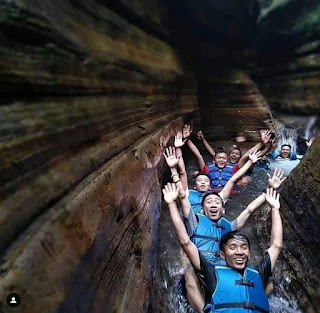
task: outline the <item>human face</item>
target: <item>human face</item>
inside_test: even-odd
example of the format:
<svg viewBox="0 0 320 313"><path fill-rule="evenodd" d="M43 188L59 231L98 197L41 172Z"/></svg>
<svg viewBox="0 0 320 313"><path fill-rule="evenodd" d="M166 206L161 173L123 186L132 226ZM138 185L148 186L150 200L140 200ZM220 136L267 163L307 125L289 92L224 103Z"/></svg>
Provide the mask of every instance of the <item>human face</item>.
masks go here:
<svg viewBox="0 0 320 313"><path fill-rule="evenodd" d="M223 207L221 198L218 196L213 194L206 197L203 204L203 209L204 213L210 220L215 221L219 220L221 216L225 213L225 211Z"/></svg>
<svg viewBox="0 0 320 313"><path fill-rule="evenodd" d="M250 258L250 252L248 243L245 238L241 237L237 238L230 239L224 247L224 253L222 250L220 253L221 257L225 260L228 266L238 271L240 271L244 269L247 263Z"/></svg>
<svg viewBox="0 0 320 313"><path fill-rule="evenodd" d="M260 162L264 164L265 163L267 162L268 158L267 154L266 156L265 154L263 157L262 155Z"/></svg>
<svg viewBox="0 0 320 313"><path fill-rule="evenodd" d="M215 160L215 165L219 168L224 168L226 166L227 162L227 154L224 152L218 152L215 156L214 162Z"/></svg>
<svg viewBox="0 0 320 313"><path fill-rule="evenodd" d="M229 162L235 163L239 163L237 162L239 161L241 156L240 155L240 151L238 149L234 149L230 151L229 156Z"/></svg>
<svg viewBox="0 0 320 313"><path fill-rule="evenodd" d="M280 154L282 158L289 158L291 153L291 151L290 147L286 146L283 146L281 149L281 154Z"/></svg>
<svg viewBox="0 0 320 313"><path fill-rule="evenodd" d="M195 181L195 189L198 191L205 192L210 191L210 179L205 175L198 175Z"/></svg>

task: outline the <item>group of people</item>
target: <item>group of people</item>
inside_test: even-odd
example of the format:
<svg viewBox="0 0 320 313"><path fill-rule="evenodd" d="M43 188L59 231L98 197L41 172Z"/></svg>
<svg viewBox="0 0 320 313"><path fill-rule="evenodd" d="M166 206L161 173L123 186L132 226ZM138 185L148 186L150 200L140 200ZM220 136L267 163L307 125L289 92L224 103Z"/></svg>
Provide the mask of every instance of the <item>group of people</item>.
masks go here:
<svg viewBox="0 0 320 313"><path fill-rule="evenodd" d="M201 131L197 134L212 157L213 161L206 164L196 145L190 140L191 129L189 125L185 125L182 131L175 136L174 145L167 148L164 156L167 164L170 169L172 182L165 185L163 190L164 200L168 205L172 222L179 242L192 266L185 270L185 283L188 302L197 312L221 312L226 313L245 312L270 312L266 294L272 289L271 276L282 247L282 224L279 211L280 207L278 188L284 180L283 171L278 168L268 180L269 187L247 206L234 221L230 221L224 217L226 202L238 184L248 184L250 180L248 173L255 166L260 166L264 164L263 158L270 153L275 141L270 130L262 130L260 141L243 155L238 148L232 149L228 154L220 149L215 151L206 141ZM266 201L271 208L272 225L271 230L271 243L260 264L255 267L248 265L250 257L250 242L246 235L241 231L252 214ZM188 180L181 149L184 145L188 146L196 158L199 170L195 178L194 189L188 189ZM182 210L182 219L178 207L178 199Z"/></svg>

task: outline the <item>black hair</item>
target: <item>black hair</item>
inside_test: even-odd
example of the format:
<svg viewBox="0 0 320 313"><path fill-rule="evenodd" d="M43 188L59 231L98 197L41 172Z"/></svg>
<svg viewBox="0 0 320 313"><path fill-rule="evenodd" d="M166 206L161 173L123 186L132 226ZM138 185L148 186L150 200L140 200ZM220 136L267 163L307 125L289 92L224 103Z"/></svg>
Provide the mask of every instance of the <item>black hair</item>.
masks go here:
<svg viewBox="0 0 320 313"><path fill-rule="evenodd" d="M211 195L215 195L219 197L221 200L223 205L223 201L220 195L216 192L209 192L205 194L202 199L201 206L203 207L204 202L207 197Z"/></svg>
<svg viewBox="0 0 320 313"><path fill-rule="evenodd" d="M229 152L229 156L230 154L233 150L238 150L240 152L240 156L242 156L242 152L241 151L238 147L236 147L232 148Z"/></svg>
<svg viewBox="0 0 320 313"><path fill-rule="evenodd" d="M284 144L281 146L281 150L284 146L286 146L290 147L290 151L291 149L292 148L290 144Z"/></svg>
<svg viewBox="0 0 320 313"><path fill-rule="evenodd" d="M222 150L218 149L220 150L215 151L215 153L214 160L218 154L221 153L225 153L227 156L228 158L228 153L226 151L221 149Z"/></svg>
<svg viewBox="0 0 320 313"><path fill-rule="evenodd" d="M205 176L209 178L210 181L210 176L207 174L203 173L199 173L195 176L195 180L198 176Z"/></svg>
<svg viewBox="0 0 320 313"><path fill-rule="evenodd" d="M228 242L229 240L234 239L243 240L247 241L249 249L250 247L250 242L247 236L242 232L238 230L234 230L234 231L229 232L223 235L220 241L219 246L220 251L223 251L224 253L225 246Z"/></svg>

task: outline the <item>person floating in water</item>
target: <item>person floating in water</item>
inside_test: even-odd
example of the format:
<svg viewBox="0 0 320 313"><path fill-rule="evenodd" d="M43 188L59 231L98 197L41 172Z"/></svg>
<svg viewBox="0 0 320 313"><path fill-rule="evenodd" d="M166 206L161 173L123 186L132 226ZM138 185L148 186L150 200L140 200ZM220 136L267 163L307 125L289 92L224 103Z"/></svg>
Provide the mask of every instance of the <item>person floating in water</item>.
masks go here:
<svg viewBox="0 0 320 313"><path fill-rule="evenodd" d="M281 147L281 148L280 152L276 151L272 152L269 157L273 160L279 159L284 159L297 160L297 156L296 154L291 152L291 145L287 144L283 144Z"/></svg>
<svg viewBox="0 0 320 313"><path fill-rule="evenodd" d="M204 192L202 197L201 208L201 214L194 214L199 212L197 205L196 210L188 200L181 201L184 216L189 235L198 248L208 260L213 264L220 261L219 252L219 241L222 235L235 229L240 229L243 227L250 216L256 209L264 203L265 199L265 194L261 195L251 203L247 207L238 217L237 219L231 222L222 217L225 212L223 198L221 198L221 194ZM199 281L192 269L188 269L185 273L187 296L190 304L196 309L200 311L204 304L204 300ZM174 155L174 147L169 147L164 155L167 163L171 170L173 182L178 186L183 194L185 189L182 184L176 169L179 160ZM236 178L240 178L247 169L258 160L257 153L249 156L250 159L245 166L240 169L231 179L224 188L229 188L229 195ZM284 179L281 179L283 174L280 170L274 174L272 178L269 176L269 185L277 189ZM203 187L209 188L209 180L203 183ZM203 174L203 179L207 178Z"/></svg>
<svg viewBox="0 0 320 313"><path fill-rule="evenodd" d="M228 154L228 165L234 167L239 161L242 155L241 151L239 148L235 147L231 149ZM206 140L202 131L200 129L197 134L198 139L202 142L209 154L211 155L212 159L214 159L216 154L214 150L211 146Z"/></svg>
<svg viewBox="0 0 320 313"><path fill-rule="evenodd" d="M269 248L266 252L261 263L255 268L247 264L250 258L250 244L248 238L242 233L237 230L226 233L221 239L219 246L221 259L225 260L225 265L219 264L213 264L208 261L198 249L194 242L190 239L185 226L180 216L176 203L179 193L181 203L187 202L184 192L176 188L175 184L168 183L163 190L164 200L168 205L172 222L179 242L187 255L199 277L203 283L207 297L210 295L210 304L204 308L198 308L199 312L203 311L212 313L217 312L234 312L237 310L249 309L255 313L266 313L270 312L268 301L264 291L268 279L271 275L282 248L283 238L282 222L279 211L280 207L279 196L272 188L266 190L265 198L271 207L272 222L271 235L271 244ZM210 212L211 215L217 215L216 208L214 212Z"/></svg>
<svg viewBox="0 0 320 313"><path fill-rule="evenodd" d="M174 176L179 176L183 189L187 191L187 196L192 208L195 213L202 213L202 200L204 196L207 192L211 191L210 181L210 177L206 174L198 174L195 179L195 186L194 190L188 189L187 178L184 161L182 155L181 147L183 146L186 140L182 140L182 133L179 131L175 137L174 143L175 147L168 147L164 156L167 163L171 171L171 177L174 178ZM233 187L250 168L251 166L259 160L260 152L255 151L250 157L246 164L234 175L231 178L219 193L219 197L220 196L224 203L228 200L232 191ZM179 171L178 171L177 167L178 165Z"/></svg>
<svg viewBox="0 0 320 313"><path fill-rule="evenodd" d="M239 170L248 160L249 153L264 148L265 144L270 140L270 130L261 130L261 140L259 143L249 150L239 159L241 154L239 148L230 150L229 159L227 153L222 150L215 152L205 139L202 132L198 132L198 135L208 151L213 158L213 162L205 163L203 158L197 147L193 143L190 139L190 136L192 131L190 125L185 125L183 128L183 138L187 140L187 145L193 153L197 161L198 167L201 173L207 174L210 178L211 186L212 190L216 192L220 192L235 172ZM239 185L246 185L249 183L249 179L242 177L241 181L237 181ZM261 156L268 152L268 149L264 149L261 153ZM240 163L234 163L238 161Z"/></svg>

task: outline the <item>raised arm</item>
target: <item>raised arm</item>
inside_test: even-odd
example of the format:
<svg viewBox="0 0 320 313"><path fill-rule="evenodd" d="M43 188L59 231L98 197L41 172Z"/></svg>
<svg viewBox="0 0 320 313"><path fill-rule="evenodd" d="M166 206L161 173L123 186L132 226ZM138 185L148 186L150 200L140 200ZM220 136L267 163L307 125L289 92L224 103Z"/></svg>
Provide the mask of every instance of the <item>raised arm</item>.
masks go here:
<svg viewBox="0 0 320 313"><path fill-rule="evenodd" d="M267 173L267 174L269 178L268 180L269 186L270 187L274 189L278 189L283 181L287 178L282 176L284 175L284 171L280 169L276 168L273 174L272 179L269 173Z"/></svg>
<svg viewBox="0 0 320 313"><path fill-rule="evenodd" d="M188 216L190 212L191 208L190 202L189 201L186 197L186 193L180 178L180 176L177 170L177 165L179 161L175 153L175 148L170 146L166 149L166 153L163 153L164 156L167 164L170 168L172 181L179 190L179 194L181 198L181 204L184 216Z"/></svg>
<svg viewBox="0 0 320 313"><path fill-rule="evenodd" d="M267 250L270 256L271 262L271 270L273 271L280 253L282 249L283 243L283 231L282 222L279 210L280 208L279 195L276 191L271 188L268 188L266 194L266 199L271 207L272 222L271 233L271 240L269 249Z"/></svg>
<svg viewBox="0 0 320 313"><path fill-rule="evenodd" d="M249 168L261 158L260 156L261 152L259 151L255 151L251 154L249 154L249 159L244 166L239 169L229 180L222 190L220 194L223 199L223 200L227 200L230 196L233 187L237 182L249 169Z"/></svg>
<svg viewBox="0 0 320 313"><path fill-rule="evenodd" d="M174 147L168 146L170 147L166 148L166 153L163 153L164 156L167 164L169 168L170 168L172 181L174 182L177 187L177 188L184 189L181 181L180 176L177 170L177 167L179 160L176 155L176 152Z"/></svg>
<svg viewBox="0 0 320 313"><path fill-rule="evenodd" d="M212 157L213 158L214 158L216 153L215 152L214 150L206 140L201 130L199 132L198 130L197 136L199 140L201 140L204 145L206 149Z"/></svg>
<svg viewBox="0 0 320 313"><path fill-rule="evenodd" d="M244 227L249 218L256 210L258 208L265 202L266 197L265 193L263 193L254 200L247 206L245 210L240 213L236 220L237 220L237 229L239 230Z"/></svg>
<svg viewBox="0 0 320 313"><path fill-rule="evenodd" d="M175 137L174 145L176 149L176 155L179 161L178 162L178 169L180 177L181 182L184 189L185 191L188 187L188 180L186 171L185 166L184 160L182 155L182 151L181 147L185 144L186 140L187 139L183 140L181 131L180 133L179 131Z"/></svg>
<svg viewBox="0 0 320 313"><path fill-rule="evenodd" d="M261 130L260 133L260 142L246 152L241 158L238 163L238 167L241 168L247 161L249 157L249 154L257 150L261 150L264 146L269 140L271 135L271 131L269 130Z"/></svg>
<svg viewBox="0 0 320 313"><path fill-rule="evenodd" d="M187 139L187 144L196 158L196 159L198 166L200 172L203 172L203 167L204 169L205 164L204 160L198 149L192 142L190 139L190 136L192 131L190 125L184 125L183 130L183 138L186 139Z"/></svg>
<svg viewBox="0 0 320 313"><path fill-rule="evenodd" d="M200 262L199 253L197 248L191 240L187 233L185 226L181 218L176 204L176 200L178 196L178 190L174 184L167 183L163 190L164 200L168 205L172 222L179 242L184 251L195 268L200 269Z"/></svg>

